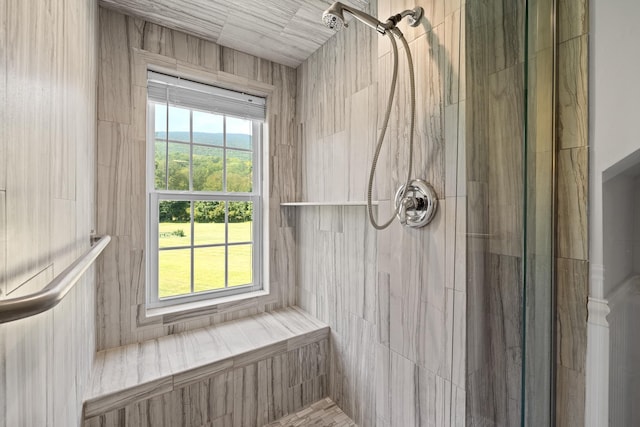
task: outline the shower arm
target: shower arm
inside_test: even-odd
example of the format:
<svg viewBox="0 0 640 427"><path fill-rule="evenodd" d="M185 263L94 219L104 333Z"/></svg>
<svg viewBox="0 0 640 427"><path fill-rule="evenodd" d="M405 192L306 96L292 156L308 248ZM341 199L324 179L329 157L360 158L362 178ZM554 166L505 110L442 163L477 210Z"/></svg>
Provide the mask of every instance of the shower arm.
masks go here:
<svg viewBox="0 0 640 427"><path fill-rule="evenodd" d="M418 26L424 12L420 6L413 9L403 11L388 18L387 21L383 23L374 18L370 15L366 13L350 7L347 5L341 4L342 9L352 15L357 19L375 30L379 33L383 35L388 31L395 29L397 25L403 18L407 17L409 25L413 27ZM343 26L347 27L346 22Z"/></svg>

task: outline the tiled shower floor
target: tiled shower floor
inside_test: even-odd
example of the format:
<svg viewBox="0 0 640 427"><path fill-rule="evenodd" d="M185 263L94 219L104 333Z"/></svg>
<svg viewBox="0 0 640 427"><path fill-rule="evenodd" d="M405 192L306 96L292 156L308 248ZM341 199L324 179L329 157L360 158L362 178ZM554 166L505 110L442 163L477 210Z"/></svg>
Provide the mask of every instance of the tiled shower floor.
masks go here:
<svg viewBox="0 0 640 427"><path fill-rule="evenodd" d="M330 398L325 398L294 414L289 415L269 424L263 427L358 427Z"/></svg>

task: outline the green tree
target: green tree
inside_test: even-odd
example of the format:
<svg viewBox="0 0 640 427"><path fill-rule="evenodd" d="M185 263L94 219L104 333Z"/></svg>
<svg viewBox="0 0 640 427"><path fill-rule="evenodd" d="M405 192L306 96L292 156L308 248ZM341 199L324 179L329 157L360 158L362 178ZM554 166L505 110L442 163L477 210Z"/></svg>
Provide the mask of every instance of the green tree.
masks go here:
<svg viewBox="0 0 640 427"><path fill-rule="evenodd" d="M171 222L178 223L190 221L190 202L186 201L161 201L159 204L159 222Z"/></svg>

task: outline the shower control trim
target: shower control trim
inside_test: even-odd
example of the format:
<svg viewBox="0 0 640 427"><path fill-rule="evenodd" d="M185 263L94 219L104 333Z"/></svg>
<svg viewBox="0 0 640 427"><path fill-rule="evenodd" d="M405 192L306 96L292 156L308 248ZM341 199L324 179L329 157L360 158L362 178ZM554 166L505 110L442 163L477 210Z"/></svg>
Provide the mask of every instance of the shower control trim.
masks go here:
<svg viewBox="0 0 640 427"><path fill-rule="evenodd" d="M433 219L437 211L438 201L435 191L431 185L425 181L420 179L413 179L408 186L402 185L395 194L395 205L398 218L403 226L418 228L428 225Z"/></svg>

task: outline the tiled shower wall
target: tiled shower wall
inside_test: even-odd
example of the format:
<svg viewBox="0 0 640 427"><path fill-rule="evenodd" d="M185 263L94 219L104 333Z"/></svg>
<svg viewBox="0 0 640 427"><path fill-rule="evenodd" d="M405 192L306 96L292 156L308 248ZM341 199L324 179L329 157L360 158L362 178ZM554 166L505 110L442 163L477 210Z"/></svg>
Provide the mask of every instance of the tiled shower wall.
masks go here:
<svg viewBox="0 0 640 427"><path fill-rule="evenodd" d="M220 46L205 40L106 9L100 8L100 68L98 89L98 232L113 235L113 241L99 264L97 298L97 340L98 350L174 333L293 304L295 300L295 272L294 217L279 208L279 202L295 198L296 154L294 116L296 89L296 73L294 69ZM171 316L145 317L145 210L146 66L145 59L177 72L186 70L201 77L243 86L267 87L270 92L268 109L270 190L270 295Z"/></svg>
<svg viewBox="0 0 640 427"><path fill-rule="evenodd" d="M441 0L412 2L384 1L368 3L369 12L384 20L393 13L418 5L425 9L425 17L418 29L400 25L408 40L415 64L417 88L414 175L432 183L439 198L439 213L427 228L409 230L395 223L386 231L375 231L368 221L365 206L283 207L297 212L298 282L298 304L332 327L329 395L360 426L465 425L465 337L466 265L465 214L466 198L464 176L464 69L460 69L463 25L460 3ZM300 160L299 199L306 201L356 202L365 200L369 168L386 103L392 69L391 45L370 29L355 22L335 36L298 68L297 112ZM401 51L397 100L392 112L386 146L379 161L373 198L381 202L376 211L382 221L392 214L390 202L399 184L406 179L408 119L409 115L407 64Z"/></svg>
<svg viewBox="0 0 640 427"><path fill-rule="evenodd" d="M88 249L90 233L95 226L96 82L97 4L93 1L76 0L31 2L8 0L0 4L0 299L16 297L38 291ZM90 268L60 304L47 312L28 318L0 325L0 426L42 426L65 427L80 425L83 398L95 352L95 268Z"/></svg>
<svg viewBox="0 0 640 427"><path fill-rule="evenodd" d="M557 110L557 176L558 182L556 276L557 299L556 404L556 422L558 426L576 427L584 425L585 413L585 383L587 336L587 303L589 284L588 222L589 168L588 113L589 109L588 88L588 44L589 2L585 0L558 0L558 24L557 47L558 51Z"/></svg>

